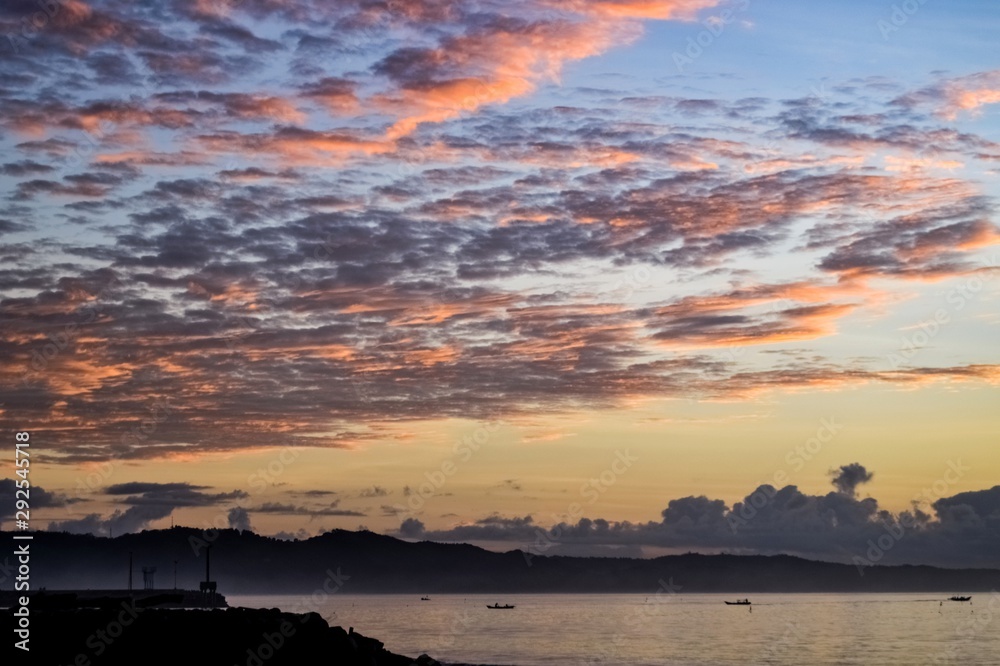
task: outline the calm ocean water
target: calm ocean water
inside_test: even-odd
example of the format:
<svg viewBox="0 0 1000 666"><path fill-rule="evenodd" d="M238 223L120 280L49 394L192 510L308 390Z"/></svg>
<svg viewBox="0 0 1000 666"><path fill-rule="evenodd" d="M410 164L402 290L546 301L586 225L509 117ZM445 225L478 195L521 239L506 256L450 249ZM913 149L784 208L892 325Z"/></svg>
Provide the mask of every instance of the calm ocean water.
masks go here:
<svg viewBox="0 0 1000 666"><path fill-rule="evenodd" d="M575 666L604 664L617 666L765 664L810 666L961 664L965 666L1000 665L1000 594L974 594L972 604L942 601L948 594L752 594L753 608L724 605L736 595L697 594L625 595L562 594L556 595L432 595L430 601L420 601L418 595L351 595L338 593L328 596L229 596L230 605L318 612L330 622L381 640L390 651L414 657L424 652L442 661L523 666ZM516 604L514 610L489 610L487 603Z"/></svg>

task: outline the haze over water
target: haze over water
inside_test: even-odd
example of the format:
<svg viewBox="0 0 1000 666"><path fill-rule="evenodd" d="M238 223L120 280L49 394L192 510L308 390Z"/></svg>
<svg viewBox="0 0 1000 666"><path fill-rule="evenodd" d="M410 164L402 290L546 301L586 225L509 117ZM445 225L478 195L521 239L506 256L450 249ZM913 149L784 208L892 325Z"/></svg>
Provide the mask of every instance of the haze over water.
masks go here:
<svg viewBox="0 0 1000 666"><path fill-rule="evenodd" d="M330 622L382 640L390 651L415 657L424 652L445 662L526 666L577 666L596 663L617 666L765 664L777 666L807 664L814 666L957 664L972 666L996 664L1000 650L1000 595L973 594L973 604L943 601L949 594L926 593L856 594L734 594L608 595L580 594L548 595L431 595L431 601L420 601L417 595L333 595L315 606L309 596L231 596L230 604L298 611L315 610ZM753 610L722 603L745 595L753 601ZM487 603L515 604L514 610L488 610Z"/></svg>

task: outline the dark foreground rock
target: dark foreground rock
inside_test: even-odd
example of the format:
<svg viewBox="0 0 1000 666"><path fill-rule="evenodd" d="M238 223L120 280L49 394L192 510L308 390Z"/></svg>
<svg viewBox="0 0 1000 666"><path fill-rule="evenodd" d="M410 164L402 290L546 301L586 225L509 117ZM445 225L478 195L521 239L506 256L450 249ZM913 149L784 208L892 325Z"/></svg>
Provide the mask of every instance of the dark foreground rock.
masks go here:
<svg viewBox="0 0 1000 666"><path fill-rule="evenodd" d="M116 609L50 610L32 610L29 616L30 653L15 648L15 664L41 664L52 666L300 666L434 666L436 661L424 655L414 659L390 653L379 641L339 627L332 627L317 613L295 614L263 609L174 610L143 608L124 602ZM6 627L18 628L20 619L14 617L10 609L1 612ZM8 629L5 634L19 639Z"/></svg>

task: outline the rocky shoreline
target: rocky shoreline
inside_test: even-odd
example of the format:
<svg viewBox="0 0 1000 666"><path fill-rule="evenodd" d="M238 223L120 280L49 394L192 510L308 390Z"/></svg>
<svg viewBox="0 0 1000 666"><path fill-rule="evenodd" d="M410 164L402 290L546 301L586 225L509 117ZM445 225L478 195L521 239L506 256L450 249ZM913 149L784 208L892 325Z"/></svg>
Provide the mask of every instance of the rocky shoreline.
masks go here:
<svg viewBox="0 0 1000 666"><path fill-rule="evenodd" d="M196 666L434 666L440 663L426 655L412 658L388 652L380 641L337 626L332 627L317 613L295 614L272 609L249 609L243 608L178 610L143 607L123 601L116 607L63 610L30 609L28 620L30 652L15 649L15 663L55 666L175 666L187 664ZM20 619L10 609L1 611L8 627L18 628Z"/></svg>

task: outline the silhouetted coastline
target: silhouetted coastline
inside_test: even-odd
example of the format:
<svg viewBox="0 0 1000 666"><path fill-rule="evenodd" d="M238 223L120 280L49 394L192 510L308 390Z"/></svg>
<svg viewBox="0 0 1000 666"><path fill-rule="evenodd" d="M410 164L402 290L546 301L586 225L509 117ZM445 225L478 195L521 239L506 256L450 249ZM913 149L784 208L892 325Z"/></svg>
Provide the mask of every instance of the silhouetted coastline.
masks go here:
<svg viewBox="0 0 1000 666"><path fill-rule="evenodd" d="M388 652L380 641L337 626L332 627L317 613L294 614L272 609L233 608L206 610L170 610L154 608L145 609L124 600L115 607L68 610L32 610L30 650L18 663L85 666L176 666L183 664L223 666L371 666L434 666L440 663L426 655L412 658ZM17 625L12 610L2 610L6 626Z"/></svg>
<svg viewBox="0 0 1000 666"><path fill-rule="evenodd" d="M973 592L1000 589L1000 569L947 569L928 566L860 566L814 561L786 555L674 555L648 559L548 556L516 551L497 553L466 544L410 542L370 532L332 531L304 541L283 541L247 532L220 530L212 535L212 577L218 580L218 590L227 594L313 594L318 588L325 593L447 593L648 592L656 589L659 580L675 580L684 592L731 592L742 596L758 592ZM50 588L125 587L129 553L134 552L135 562L172 570L174 560L178 561L180 586L190 586L204 576L205 531L180 527L124 535L113 538L45 532L35 532L33 562L38 573L33 584Z"/></svg>

